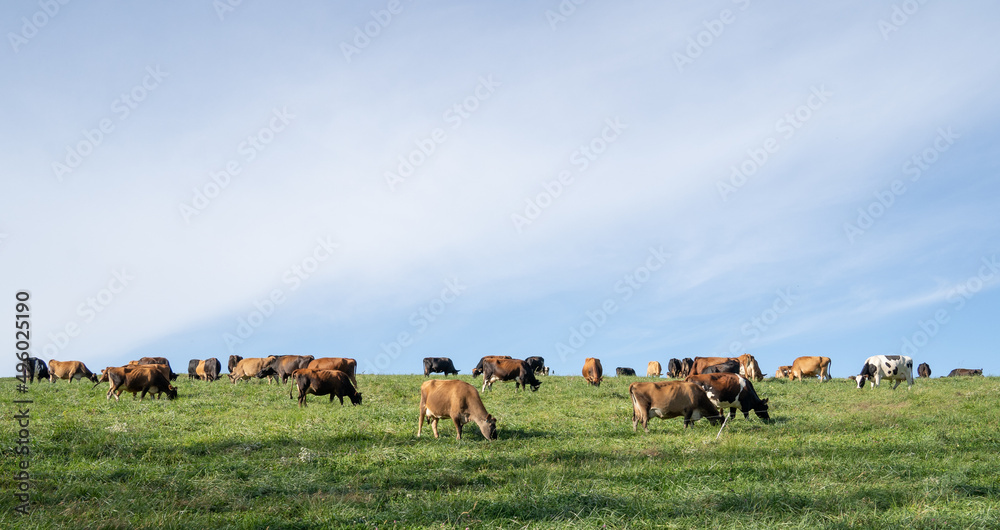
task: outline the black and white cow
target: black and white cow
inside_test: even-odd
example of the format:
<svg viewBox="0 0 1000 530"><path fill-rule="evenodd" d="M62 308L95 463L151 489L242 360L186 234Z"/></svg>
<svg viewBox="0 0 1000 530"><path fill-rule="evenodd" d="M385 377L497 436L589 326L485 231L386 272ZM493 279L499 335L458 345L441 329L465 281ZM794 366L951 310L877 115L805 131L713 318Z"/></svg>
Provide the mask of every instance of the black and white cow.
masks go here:
<svg viewBox="0 0 1000 530"><path fill-rule="evenodd" d="M38 358L30 357L23 363L26 369L28 381L34 383L36 376L39 383L44 379L49 379L49 374L47 366L45 362Z"/></svg>
<svg viewBox="0 0 1000 530"><path fill-rule="evenodd" d="M878 387L882 379L895 380L896 384L892 387L893 391L903 380L907 381L909 390L914 383L913 372L913 362L911 357L898 355L878 355L867 358L860 374L856 376L857 388L863 388L867 380L872 379L873 387Z"/></svg>
<svg viewBox="0 0 1000 530"><path fill-rule="evenodd" d="M544 367L544 358L540 356L531 356L524 359L526 363L528 363L529 368L533 370L535 374L543 373Z"/></svg>
<svg viewBox="0 0 1000 530"><path fill-rule="evenodd" d="M738 407L747 419L751 410L766 423L770 422L768 410L768 399L761 400L755 390L750 380L738 374L727 372L719 373L690 375L684 380L701 385L706 391L711 401L718 407L721 413L726 407L730 409L729 417L733 418Z"/></svg>

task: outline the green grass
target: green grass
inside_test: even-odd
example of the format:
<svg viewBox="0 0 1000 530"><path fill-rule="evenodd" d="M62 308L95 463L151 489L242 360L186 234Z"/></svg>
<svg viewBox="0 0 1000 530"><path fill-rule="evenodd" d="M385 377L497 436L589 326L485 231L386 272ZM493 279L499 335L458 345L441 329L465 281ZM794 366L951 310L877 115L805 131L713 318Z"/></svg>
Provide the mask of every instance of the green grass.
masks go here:
<svg viewBox="0 0 1000 530"><path fill-rule="evenodd" d="M545 377L539 392L514 393L513 384L498 384L482 398L488 410L498 418L499 441L485 442L474 424L466 425L463 442L456 442L452 422L441 420L441 439L434 439L426 425L423 438L415 438L421 376L358 376L365 404L355 408L310 395L308 408L299 409L283 387L252 382L237 385L178 380L179 399L106 401L106 385L46 383L31 386L32 514L26 518L14 514L13 400L18 398L13 379L0 380L0 396L5 410L0 528L116 528L505 527L627 527L736 528L817 527L1000 528L1000 382L997 378L919 379L913 389L856 389L840 379L829 383L770 381L757 383L758 394L770 398L772 425L739 416L722 431L703 420L685 433L680 418L650 421L650 433L632 433L628 383L647 378L608 378L600 388L589 387L580 377Z"/></svg>

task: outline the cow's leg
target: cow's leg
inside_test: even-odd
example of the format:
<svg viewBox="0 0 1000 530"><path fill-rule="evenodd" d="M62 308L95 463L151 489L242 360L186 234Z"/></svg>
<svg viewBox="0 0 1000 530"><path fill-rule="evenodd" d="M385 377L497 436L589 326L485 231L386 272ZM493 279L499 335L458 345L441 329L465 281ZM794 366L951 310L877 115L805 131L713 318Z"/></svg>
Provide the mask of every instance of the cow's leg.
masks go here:
<svg viewBox="0 0 1000 530"><path fill-rule="evenodd" d="M684 413L684 427L685 429L689 428L692 422L691 418L693 414L693 410L686 410Z"/></svg>
<svg viewBox="0 0 1000 530"><path fill-rule="evenodd" d="M147 394L147 390L145 389L141 392L140 401L144 400L145 395Z"/></svg>
<svg viewBox="0 0 1000 530"><path fill-rule="evenodd" d="M729 418L727 419L735 419L736 411L737 411L736 407L731 407L730 409ZM744 415L748 417L748 412Z"/></svg>
<svg viewBox="0 0 1000 530"><path fill-rule="evenodd" d="M902 381L901 379L897 379L894 386L893 385L892 390L894 390L899 386Z"/></svg>
<svg viewBox="0 0 1000 530"><path fill-rule="evenodd" d="M299 390L298 403L300 407L305 407L306 405L306 401L307 389L301 388L301 386Z"/></svg>
<svg viewBox="0 0 1000 530"><path fill-rule="evenodd" d="M432 416L431 421L432 432L433 432L435 438L439 438L438 425L439 418L435 417Z"/></svg>
<svg viewBox="0 0 1000 530"><path fill-rule="evenodd" d="M457 433L457 440L461 440L463 424L460 420L459 418L455 417L453 421L455 425Z"/></svg>
<svg viewBox="0 0 1000 530"><path fill-rule="evenodd" d="M418 428L417 437L421 436L422 427L424 423L425 419L426 407L425 409L424 403L421 403L419 408L418 423Z"/></svg>

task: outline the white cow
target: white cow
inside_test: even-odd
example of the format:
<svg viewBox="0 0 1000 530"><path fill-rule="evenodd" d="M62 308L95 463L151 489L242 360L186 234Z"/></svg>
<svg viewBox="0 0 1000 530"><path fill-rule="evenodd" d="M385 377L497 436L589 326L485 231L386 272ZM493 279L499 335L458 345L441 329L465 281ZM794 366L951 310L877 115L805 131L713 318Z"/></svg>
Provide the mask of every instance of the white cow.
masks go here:
<svg viewBox="0 0 1000 530"><path fill-rule="evenodd" d="M864 387L867 380L873 379L873 387L878 387L882 379L895 380L896 384L892 387L893 391L905 379L908 384L908 391L914 382L913 375L913 362L911 357L898 355L878 355L867 358L860 374L855 379L859 389Z"/></svg>

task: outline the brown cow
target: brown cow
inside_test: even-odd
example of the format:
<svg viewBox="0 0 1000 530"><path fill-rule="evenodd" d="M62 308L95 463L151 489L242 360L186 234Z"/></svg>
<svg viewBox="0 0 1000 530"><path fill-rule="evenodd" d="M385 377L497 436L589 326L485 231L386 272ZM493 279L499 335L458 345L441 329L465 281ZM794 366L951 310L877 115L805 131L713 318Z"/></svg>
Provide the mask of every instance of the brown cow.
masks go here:
<svg viewBox="0 0 1000 530"><path fill-rule="evenodd" d="M647 377L658 377L662 375L662 371L660 363L656 361L649 361L647 368Z"/></svg>
<svg viewBox="0 0 1000 530"><path fill-rule="evenodd" d="M640 422L647 433L650 416L660 417L664 419L683 416L685 429L698 419L705 417L714 425L720 422L721 416L717 407L712 402L707 393L699 384L685 381L660 381L656 382L635 382L628 387L633 407L633 431Z"/></svg>
<svg viewBox="0 0 1000 530"><path fill-rule="evenodd" d="M789 379L802 381L804 377L814 377L819 376L821 383L831 379L829 372L831 361L829 357L815 356L802 356L794 359L790 372Z"/></svg>
<svg viewBox="0 0 1000 530"><path fill-rule="evenodd" d="M512 357L507 355L491 355L487 356L483 356L478 363L472 370L472 376L476 377L483 373L483 365L484 361L488 360L507 359L512 359Z"/></svg>
<svg viewBox="0 0 1000 530"><path fill-rule="evenodd" d="M312 360L308 364L307 368L314 370L338 370L346 373L355 387L357 387L356 374L357 363L355 359L349 358L325 357Z"/></svg>
<svg viewBox="0 0 1000 530"><path fill-rule="evenodd" d="M161 394L166 392L168 399L175 399L177 395L176 388L170 385L168 377L164 375L164 371L169 373L169 369L164 365L143 365L106 368L104 372L110 383L110 388L108 394L108 400L113 394L117 402L122 391L132 392L134 398L137 392L141 392L140 402L148 392L159 399Z"/></svg>
<svg viewBox="0 0 1000 530"><path fill-rule="evenodd" d="M491 440L497 439L496 420L486 410L479 395L473 386L463 381L455 380L433 379L424 382L421 386L421 393L417 436L420 437L424 419L429 417L434 438L439 438L438 419L450 416L456 427L457 439L461 441L463 426L469 422L475 422L486 439Z"/></svg>
<svg viewBox="0 0 1000 530"><path fill-rule="evenodd" d="M188 373L189 379L196 378L200 380L211 382L218 379L221 369L221 363L216 357L204 360L193 359L189 361L189 369Z"/></svg>
<svg viewBox="0 0 1000 530"><path fill-rule="evenodd" d="M515 381L515 393L519 387L527 388L530 386L532 391L537 391L541 383L536 378L533 370L526 361L517 359L488 359L483 362L483 383L482 392L488 388L492 391L492 384L497 381Z"/></svg>
<svg viewBox="0 0 1000 530"><path fill-rule="evenodd" d="M245 358L239 361L229 375L229 376L234 385L238 380L245 379L249 379L257 374L262 366L272 360L275 356L269 356L265 358ZM272 377L268 377L268 383L272 383Z"/></svg>
<svg viewBox="0 0 1000 530"><path fill-rule="evenodd" d="M586 358L582 371L582 374L586 381L592 385L599 387L603 379L603 369L600 360L595 358Z"/></svg>
<svg viewBox="0 0 1000 530"><path fill-rule="evenodd" d="M745 353L737 358L740 364L740 374L749 379L756 381L762 381L764 376L755 358L751 354Z"/></svg>
<svg viewBox="0 0 1000 530"><path fill-rule="evenodd" d="M279 378L282 384L286 383L294 370L307 368L310 362L316 359L311 355L306 356L292 355L284 355L275 358L261 367L260 371L256 375L257 378L272 376Z"/></svg>
<svg viewBox="0 0 1000 530"><path fill-rule="evenodd" d="M714 365L720 364L736 358L724 357L695 357L693 360L692 365L689 371L685 376L696 375L703 373L704 369Z"/></svg>
<svg viewBox="0 0 1000 530"><path fill-rule="evenodd" d="M683 358L681 361L681 366L680 371L673 377L686 377L691 374L691 370L693 365L693 360L690 358Z"/></svg>
<svg viewBox="0 0 1000 530"><path fill-rule="evenodd" d="M86 378L96 383L98 382L98 378L81 361L66 361L50 360L48 364L50 382L53 383L58 379L68 379L70 383L75 379L79 379Z"/></svg>
<svg viewBox="0 0 1000 530"><path fill-rule="evenodd" d="M968 369L958 368L951 371L948 375L948 377L965 376L983 376L983 369Z"/></svg>
<svg viewBox="0 0 1000 530"><path fill-rule="evenodd" d="M791 366L779 366L775 373L775 378L789 378L791 373Z"/></svg>
<svg viewBox="0 0 1000 530"><path fill-rule="evenodd" d="M339 398L341 405L344 404L343 397L348 395L353 405L361 405L363 396L358 392L345 372L338 370L327 370L297 369L292 372L291 377L295 382L299 392L298 403L300 407L306 407L306 395L313 394L318 396L329 395L331 404L335 396ZM291 399L291 387L289 396Z"/></svg>

